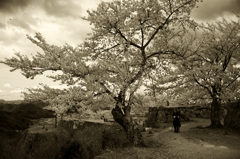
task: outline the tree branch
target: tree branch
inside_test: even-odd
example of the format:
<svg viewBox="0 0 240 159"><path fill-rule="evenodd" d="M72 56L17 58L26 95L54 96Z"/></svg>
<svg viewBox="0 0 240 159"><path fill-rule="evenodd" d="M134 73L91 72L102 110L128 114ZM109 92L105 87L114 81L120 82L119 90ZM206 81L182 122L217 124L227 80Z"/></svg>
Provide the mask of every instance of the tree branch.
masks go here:
<svg viewBox="0 0 240 159"><path fill-rule="evenodd" d="M169 0L169 5L170 13L172 13L172 7L171 0Z"/></svg>
<svg viewBox="0 0 240 159"><path fill-rule="evenodd" d="M159 30L163 29L164 26L169 23L169 19L170 19L172 15L180 9L184 7L186 5L191 3L191 1L188 1L186 2L180 6L170 13L164 22L164 23L161 24L155 31L144 46L144 48L146 48L154 38L159 31Z"/></svg>
<svg viewBox="0 0 240 159"><path fill-rule="evenodd" d="M223 73L225 71L231 59L232 55L231 53L230 55L226 55L224 59L223 66L222 65L223 69Z"/></svg>
<svg viewBox="0 0 240 159"><path fill-rule="evenodd" d="M194 80L197 84L207 90L212 97L212 93L210 89L206 86L201 84L197 79L193 73Z"/></svg>
<svg viewBox="0 0 240 159"><path fill-rule="evenodd" d="M108 94L117 102L118 102L118 98L105 86L103 82L99 82L97 79L96 82L97 82L104 88L106 92L104 92Z"/></svg>
<svg viewBox="0 0 240 159"><path fill-rule="evenodd" d="M142 42L141 46L143 47L144 43L144 33L142 28L141 26L141 30Z"/></svg>
<svg viewBox="0 0 240 159"><path fill-rule="evenodd" d="M119 29L116 28L117 32L118 34L119 32L119 34L126 42L135 47L141 49L141 46L138 45L133 42L128 40Z"/></svg>
<svg viewBox="0 0 240 159"><path fill-rule="evenodd" d="M232 84L239 78L240 78L240 73L236 78L231 81L226 87L227 88Z"/></svg>

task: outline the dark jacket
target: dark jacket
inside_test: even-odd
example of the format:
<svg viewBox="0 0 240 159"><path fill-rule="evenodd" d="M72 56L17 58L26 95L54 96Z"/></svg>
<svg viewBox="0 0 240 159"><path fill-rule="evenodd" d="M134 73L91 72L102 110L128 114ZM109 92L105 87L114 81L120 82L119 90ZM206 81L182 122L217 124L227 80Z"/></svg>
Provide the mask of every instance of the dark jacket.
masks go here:
<svg viewBox="0 0 240 159"><path fill-rule="evenodd" d="M177 126L181 127L180 120L178 115L174 115L173 117L174 117L173 121L173 125L176 126Z"/></svg>

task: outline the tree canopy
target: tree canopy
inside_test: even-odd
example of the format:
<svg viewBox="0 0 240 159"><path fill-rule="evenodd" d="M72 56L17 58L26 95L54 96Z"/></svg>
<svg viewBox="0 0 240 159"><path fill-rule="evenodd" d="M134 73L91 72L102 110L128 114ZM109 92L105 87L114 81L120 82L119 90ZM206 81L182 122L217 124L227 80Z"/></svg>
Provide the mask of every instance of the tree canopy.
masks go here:
<svg viewBox="0 0 240 159"><path fill-rule="evenodd" d="M124 1L104 2L101 3L96 10L88 11L88 16L82 19L89 21L93 27L92 32L87 38L84 43L75 48L67 44L63 46L50 45L45 40L40 33L36 33L35 37L27 36L27 38L42 49L43 53L38 53L30 58L17 53L15 57L6 60L3 62L13 68L12 71L20 69L26 78L33 78L37 75L41 75L44 71L62 71L62 74L55 75L50 77L57 81L61 81L63 84L74 85L81 87L78 91L83 92L88 91L94 97L106 94L110 95L114 100L120 102L123 106L130 105L130 100L134 93L139 87L147 76L147 74L155 69L159 63L164 63L168 57L183 51L179 41L186 31L186 28L195 28L196 24L189 16L191 10L196 4L196 0L176 0L178 1L166 0L159 1L157 0L136 0ZM175 44L178 40L178 45Z"/></svg>
<svg viewBox="0 0 240 159"><path fill-rule="evenodd" d="M203 88L208 92L210 96L215 96L221 100L226 100L225 98L233 99L236 95L237 91L239 88L240 69L239 65L240 57L240 33L239 16L238 21L230 20L223 18L219 20L214 23L209 23L204 25L199 37L196 43L197 49L184 57L184 63L181 67L186 70L184 74L190 80L194 81L198 85ZM232 95L229 96L230 91Z"/></svg>

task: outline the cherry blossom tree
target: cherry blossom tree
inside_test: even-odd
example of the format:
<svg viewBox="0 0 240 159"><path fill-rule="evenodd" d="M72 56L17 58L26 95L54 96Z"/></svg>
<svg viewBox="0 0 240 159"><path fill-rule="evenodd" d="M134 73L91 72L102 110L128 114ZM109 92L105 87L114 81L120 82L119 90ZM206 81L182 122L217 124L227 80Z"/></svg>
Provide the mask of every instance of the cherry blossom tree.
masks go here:
<svg viewBox="0 0 240 159"><path fill-rule="evenodd" d="M195 90L196 95L200 95L206 99L211 99L211 127L222 127L220 120L221 103L225 103L230 100L235 100L239 95L240 81L239 83L240 75L240 69L239 65L240 57L240 20L238 15L236 15L236 20L226 19L223 17L219 20L210 23L204 24L197 34L193 39L189 38L187 43L188 47L185 52L181 52L183 56L179 56L183 61L177 64L178 69L176 71L175 76L178 75L178 82L182 82L180 87L176 88L178 89L187 88L190 92L194 93L193 90Z"/></svg>
<svg viewBox="0 0 240 159"><path fill-rule="evenodd" d="M238 21L229 21L223 18L222 20L215 22L217 23L207 24L202 36L203 40L201 46L201 48L193 58L188 61L193 64L193 68L190 72L194 81L201 87L207 90L212 99L211 114L211 127L221 127L220 119L220 115L219 115L221 103L226 98L231 98L231 96L227 96L227 93L231 92L233 95L236 91L235 90L239 89L239 83L240 73L239 75L240 70L239 66L240 56L240 26L239 24L240 20L238 16ZM235 88L231 87L232 85L238 83Z"/></svg>
<svg viewBox="0 0 240 159"><path fill-rule="evenodd" d="M132 120L130 113L135 99L134 93L142 85L148 74L152 71L161 63L172 56L178 54L182 51L180 47L181 43L175 43L178 38L184 36L185 32L190 28L195 29L196 23L190 19L190 12L195 6L197 0L121 0L123 1L104 2L100 3L96 10L88 11L88 16L82 19L89 21L92 26L92 32L87 38L84 43L75 48L67 44L61 47L48 44L42 36L38 33L33 37L28 36L28 39L41 48L44 53L38 53L30 58L17 53L15 57L8 59L2 62L13 68L13 70L20 69L25 77L32 78L46 71L62 71L62 74L55 75L49 77L68 85L76 85L79 87L78 91L82 96L76 95L81 101L84 95L92 99L107 94L113 101L115 106L112 110L112 114L116 122L120 124L126 132L128 138L131 143L136 146L144 145L141 134ZM68 99L68 91L62 95L64 99ZM74 93L72 98L75 98ZM65 100L61 102L65 103Z"/></svg>

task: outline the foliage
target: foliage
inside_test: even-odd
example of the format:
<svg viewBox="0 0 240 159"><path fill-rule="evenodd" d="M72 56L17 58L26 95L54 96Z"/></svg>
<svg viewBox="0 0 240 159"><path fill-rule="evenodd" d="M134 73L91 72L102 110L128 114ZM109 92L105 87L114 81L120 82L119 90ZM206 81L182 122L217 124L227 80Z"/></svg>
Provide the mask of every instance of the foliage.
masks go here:
<svg viewBox="0 0 240 159"><path fill-rule="evenodd" d="M131 144L127 138L127 136L126 136L124 131L122 130L124 129L116 128L120 130L116 131L114 129L110 129L103 131L102 136L102 147L105 151L105 149L109 149L113 150L117 148L124 148L130 146Z"/></svg>
<svg viewBox="0 0 240 159"><path fill-rule="evenodd" d="M174 59L169 62L173 65L173 69L167 72L164 77L157 75L152 78L156 85L155 88L157 93L163 95L167 94L170 101L180 104L208 103L212 101L212 96L216 97L219 101L224 102L236 100L239 95L239 85L240 87L239 78L240 78L239 73L240 69L239 64L240 59L239 44L240 39L239 32L239 16L236 14L236 20L222 18L211 23L202 24L202 25L194 34L190 33L183 38L185 47L181 47L185 49L177 55L179 60ZM148 87L152 93L151 83ZM164 81L171 81L166 84L164 84Z"/></svg>
<svg viewBox="0 0 240 159"><path fill-rule="evenodd" d="M84 103L86 95L88 99L107 94L115 100L115 102L121 99L120 103L124 106L130 106L132 98L135 92L146 78L148 73L154 70L158 64L166 62L169 55L176 54L182 51L182 48L176 45L175 41L185 34L186 28L196 28L196 23L191 20L189 15L191 10L196 4L196 0L179 0L175 1L163 0L150 0L140 1L136 0L126 1L102 2L95 11L88 11L88 17L83 18L91 23L93 30L84 43L75 48L67 44L61 47L48 44L39 32L34 38L27 36L31 41L42 49L44 53L38 53L30 58L17 53L15 57L8 59L2 62L13 68L12 71L20 69L26 78L33 78L37 75L41 75L46 71L60 71L61 73L57 75L49 76L55 80L60 81L64 84L76 86L63 91L57 90L52 90L47 87L37 90L32 90L27 97L33 99L39 95L37 92L54 107L54 110L65 112L69 107L69 102L74 102L77 97L77 104Z"/></svg>
<svg viewBox="0 0 240 159"><path fill-rule="evenodd" d="M158 65L165 61L168 56L179 51L176 47L172 47L173 42L180 34L183 35L184 31L176 31L176 26L180 27L183 30L186 25L195 26L194 22L190 20L187 13L194 7L194 1L178 1L178 3L174 1L121 1L123 2L104 3L100 4L96 11L88 11L89 15L86 19L91 22L95 29L89 38L86 40L84 45L88 48L89 55L104 69L106 74L104 78L108 80L115 89L112 92L113 96L121 96L123 105L128 105L132 92L142 84L140 80L145 80L147 74L156 69ZM186 24L181 26L179 24Z"/></svg>
<svg viewBox="0 0 240 159"><path fill-rule="evenodd" d="M214 96L220 100L224 100L226 101L225 97L230 99L234 99L239 88L239 80L240 76L239 73L240 69L239 65L240 57L240 26L239 24L240 20L238 16L238 21L230 20L223 18L219 20L214 23L210 23L203 25L203 27L201 35L198 39L197 51L192 51L185 60L182 68L189 71L184 74L189 80L193 81L198 85L206 90L212 98Z"/></svg>
<svg viewBox="0 0 240 159"><path fill-rule="evenodd" d="M85 159L92 158L101 153L103 149L103 143L105 148L114 149L123 146L124 142L127 143L126 136L124 132L120 130L116 131L110 130L112 129L116 130L117 127L112 128L107 126L101 125L85 125L76 131L73 136L70 135L72 130L70 129L65 129L65 133L61 132L57 133L33 134L29 134L26 132L19 134L13 138L8 137L0 135L1 142L0 145L1 148L0 153L0 158L10 159L18 157L20 159L27 159L55 158L87 158ZM103 133L108 134L109 138L104 137ZM124 146L128 146L126 144Z"/></svg>
<svg viewBox="0 0 240 159"><path fill-rule="evenodd" d="M49 104L50 105L46 108L52 110L53 110L57 113L63 113L76 112L80 112L86 108L85 102L87 98L83 91L84 90L79 87L71 87L67 89L55 89L45 85L43 85L43 88L29 89L29 92L25 93L25 100L28 101L40 100L45 102Z"/></svg>
<svg viewBox="0 0 240 159"><path fill-rule="evenodd" d="M50 104L55 108L60 106L62 112L66 113L69 108L73 110L72 105L83 104L85 99L86 102L95 103L91 102L98 97L103 100L105 94L112 98L113 107L112 112L114 120L122 126L127 133L128 140L138 146L144 145L140 131L135 127L131 117L130 112L134 103L135 93L143 83L147 81L150 73L155 74L159 73L155 69L170 71L169 59L173 59L175 55L182 54L185 50L185 45L183 45L183 37L188 30L193 30L198 26L190 17L190 12L195 7L197 0L121 0L123 1L104 2L100 3L96 10L88 11L88 16L82 18L89 22L93 26L91 34L85 39L84 43L74 48L67 44L62 47L48 44L39 32L34 38L29 36L28 39L41 48L44 53L38 53L30 58L17 53L15 57L7 59L2 62L13 68L12 71L20 69L27 78L33 78L37 75L40 75L49 70L61 72L61 74L53 75L49 77L64 84L72 85L68 90L62 92L63 94L48 98ZM80 106L84 113L85 106ZM75 96L81 98L75 101ZM161 72L158 76L165 76ZM86 105L86 109L90 108ZM70 102L74 103L68 104Z"/></svg>

